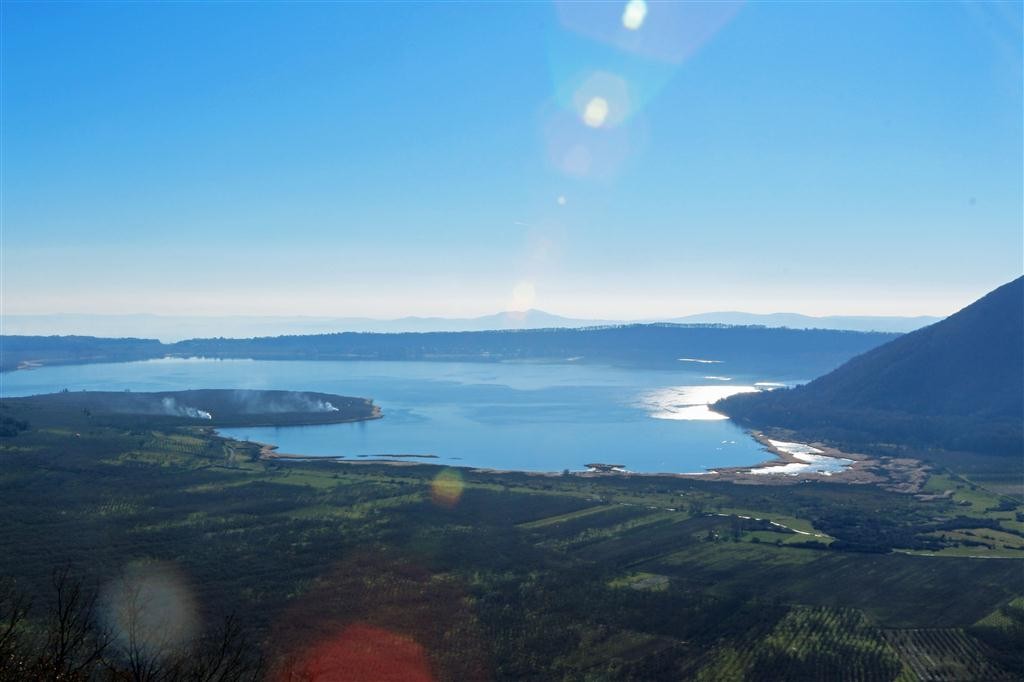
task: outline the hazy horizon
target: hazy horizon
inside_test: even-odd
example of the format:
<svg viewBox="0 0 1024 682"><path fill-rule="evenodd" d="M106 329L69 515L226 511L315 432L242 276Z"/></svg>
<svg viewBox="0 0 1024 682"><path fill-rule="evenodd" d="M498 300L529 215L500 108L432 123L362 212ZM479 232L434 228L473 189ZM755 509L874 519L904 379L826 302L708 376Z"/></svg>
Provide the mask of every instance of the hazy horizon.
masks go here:
<svg viewBox="0 0 1024 682"><path fill-rule="evenodd" d="M365 319L379 321L394 321L404 319L472 319L502 315L520 315L535 313L570 319L606 319L623 322L639 322L671 319L714 314L793 315L815 318L844 317L884 317L903 318L930 317L941 318L959 310L962 306L942 315L928 313L899 315L857 313L811 314L784 309L761 312L735 309L707 310L702 309L691 312L640 317L629 317L615 318L608 316L591 318L584 316L538 308L510 309L483 311L478 314L456 315L435 315L411 313L392 316L374 315L322 314L249 314L241 313L209 314L161 313L141 311L111 312L78 312L64 311L23 313L19 312L4 312L4 316L18 317L73 316L116 317L187 317L217 319L241 317L276 319L299 318L322 319Z"/></svg>
<svg viewBox="0 0 1024 682"><path fill-rule="evenodd" d="M409 316L389 319L365 317L303 316L167 316L148 314L122 314L100 315L78 314L28 315L0 315L0 334L15 336L84 336L154 338L166 343L196 338L222 337L241 338L350 332L394 333L409 332L455 332L509 329L574 328L628 324L647 324L661 322L691 324L757 325L773 327L809 328L906 333L936 322L943 318L927 316L906 317L894 316L837 316L815 317L783 312L763 315L734 311L718 311L686 316L637 319L584 318L562 316L535 309L519 311L501 311L488 315L469 317L431 317Z"/></svg>

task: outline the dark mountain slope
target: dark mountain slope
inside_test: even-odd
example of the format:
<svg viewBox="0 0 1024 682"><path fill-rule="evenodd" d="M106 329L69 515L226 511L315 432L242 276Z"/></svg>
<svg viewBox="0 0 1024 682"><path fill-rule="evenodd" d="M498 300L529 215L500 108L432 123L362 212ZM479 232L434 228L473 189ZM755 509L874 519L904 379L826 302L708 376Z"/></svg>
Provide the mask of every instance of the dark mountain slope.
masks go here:
<svg viewBox="0 0 1024 682"><path fill-rule="evenodd" d="M906 335L856 357L830 373L793 390L737 396L721 402L715 407L744 423L809 431L821 436L858 444L880 442L1020 456L1024 449L1024 278L1019 278L994 291L945 320Z"/></svg>

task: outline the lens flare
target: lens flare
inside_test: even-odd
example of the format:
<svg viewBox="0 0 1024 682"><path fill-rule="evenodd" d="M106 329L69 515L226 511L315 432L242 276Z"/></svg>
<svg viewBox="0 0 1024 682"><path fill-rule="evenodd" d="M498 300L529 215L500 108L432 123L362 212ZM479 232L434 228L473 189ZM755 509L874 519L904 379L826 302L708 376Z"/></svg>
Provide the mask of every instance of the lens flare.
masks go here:
<svg viewBox="0 0 1024 682"><path fill-rule="evenodd" d="M364 623L356 623L347 627L336 636L327 639L309 650L297 665L280 676L280 680L313 680L322 681L429 682L434 679L427 654L424 648L412 638Z"/></svg>
<svg viewBox="0 0 1024 682"><path fill-rule="evenodd" d="M461 499L464 487L464 483L461 475L457 469L446 469L438 474L431 483L431 500L435 505L450 509L455 507Z"/></svg>
<svg viewBox="0 0 1024 682"><path fill-rule="evenodd" d="M647 5L645 0L629 0L625 6L622 17L622 23L625 28L634 31L641 28L647 15Z"/></svg>
<svg viewBox="0 0 1024 682"><path fill-rule="evenodd" d="M137 561L127 565L120 576L109 583L101 593L102 614L117 646L124 655L145 657L158 660L179 652L193 641L199 634L198 608L191 590L183 576L174 565L164 562L151 562Z"/></svg>
<svg viewBox="0 0 1024 682"><path fill-rule="evenodd" d="M583 120L586 125L595 128L601 127L605 122L608 116L609 110L608 102L602 97L593 97L588 102L584 110L583 116Z"/></svg>
<svg viewBox="0 0 1024 682"><path fill-rule="evenodd" d="M536 291L535 286L530 282L524 281L517 284L514 288L512 294L512 305L515 310L525 310L531 308L536 298Z"/></svg>
<svg viewBox="0 0 1024 682"><path fill-rule="evenodd" d="M594 71L579 83L573 94L573 108L578 112L583 123L590 128L615 127L623 123L628 119L632 109L628 84L621 76L605 71Z"/></svg>
<svg viewBox="0 0 1024 682"><path fill-rule="evenodd" d="M589 149L585 144L577 144L566 150L561 160L560 167L566 171L570 175L582 177L589 175L592 165L592 161Z"/></svg>
<svg viewBox="0 0 1024 682"><path fill-rule="evenodd" d="M576 0L554 0L558 19L564 29L606 46L656 62L675 65L681 64L714 38L736 15L743 5L743 0L719 0L704 2L667 2L651 3L650 8L657 7L656 16L649 16L647 0L630 0L624 5L617 2L580 2Z"/></svg>
<svg viewBox="0 0 1024 682"><path fill-rule="evenodd" d="M644 148L647 138L647 126L641 117L635 118L627 125L619 125L626 111L621 105L622 100L615 97L608 97L609 89L578 89L566 109L553 105L546 111L543 132L548 161L553 168L566 176L596 180L614 179L631 156ZM594 97L601 97L610 105L604 124L597 128L588 125L583 121L587 103Z"/></svg>

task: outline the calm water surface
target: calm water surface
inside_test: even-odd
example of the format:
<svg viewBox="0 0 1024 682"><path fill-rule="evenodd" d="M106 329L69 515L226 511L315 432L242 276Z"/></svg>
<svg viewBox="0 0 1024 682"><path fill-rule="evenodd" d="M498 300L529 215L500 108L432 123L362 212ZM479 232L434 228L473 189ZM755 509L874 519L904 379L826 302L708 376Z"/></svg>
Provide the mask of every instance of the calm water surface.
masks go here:
<svg viewBox="0 0 1024 682"><path fill-rule="evenodd" d="M718 467L751 465L770 457L759 444L731 422L707 410L705 404L731 392L754 389L756 383L778 380L772 377L732 376L719 364L712 373L698 363L681 363L679 370L648 370L577 364L418 362L342 362L167 359L141 362L46 367L0 375L0 395L14 396L70 390L113 390L154 391L211 388L308 390L371 398L383 409L384 419L361 423L302 427L222 429L225 436L276 444L281 452L308 455L339 455L354 459L399 454L436 455L429 463L531 471L581 470L589 462L624 464L632 472L695 473Z"/></svg>

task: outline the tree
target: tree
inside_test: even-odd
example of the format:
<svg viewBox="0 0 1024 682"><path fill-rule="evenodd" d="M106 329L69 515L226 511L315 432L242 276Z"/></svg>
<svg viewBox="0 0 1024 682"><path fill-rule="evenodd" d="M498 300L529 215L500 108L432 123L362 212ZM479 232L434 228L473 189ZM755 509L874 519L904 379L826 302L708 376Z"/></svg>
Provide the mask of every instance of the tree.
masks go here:
<svg viewBox="0 0 1024 682"><path fill-rule="evenodd" d="M257 650L247 642L237 619L230 615L209 634L191 641L187 647L172 651L164 646L151 647L141 627L139 600L131 603L128 633L120 646L109 630L99 624L97 594L84 588L67 567L54 571L51 581L52 596L45 615L36 628L31 620L31 602L12 582L0 582L0 682L23 682L27 680L48 680L54 682L84 682L88 680L109 680L139 682L257 682L263 670L263 661Z"/></svg>
<svg viewBox="0 0 1024 682"><path fill-rule="evenodd" d="M70 568L66 566L53 571L51 581L54 597L48 611L48 618L43 657L44 667L54 680L75 679L85 679L90 671L101 659L109 643L109 636L96 626L96 594L85 590L80 582L71 577Z"/></svg>

